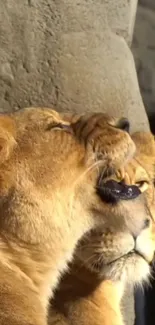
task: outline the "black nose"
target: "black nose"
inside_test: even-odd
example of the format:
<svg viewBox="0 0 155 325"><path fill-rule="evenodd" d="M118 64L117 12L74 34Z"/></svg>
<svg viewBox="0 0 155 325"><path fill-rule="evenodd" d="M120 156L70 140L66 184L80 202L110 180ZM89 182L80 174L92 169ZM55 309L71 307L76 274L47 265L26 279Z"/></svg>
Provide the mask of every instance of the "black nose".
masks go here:
<svg viewBox="0 0 155 325"><path fill-rule="evenodd" d="M148 219L145 219L144 224L144 229L148 228L150 224L150 219L146 218Z"/></svg>
<svg viewBox="0 0 155 325"><path fill-rule="evenodd" d="M134 185L129 186L123 183L119 183L114 180L109 180L103 183L97 184L97 192L101 199L106 202L111 203L115 203L121 200L132 200L139 196L141 193L138 187Z"/></svg>
<svg viewBox="0 0 155 325"><path fill-rule="evenodd" d="M127 118L121 118L118 122L116 126L118 128L129 133L130 127L130 123Z"/></svg>

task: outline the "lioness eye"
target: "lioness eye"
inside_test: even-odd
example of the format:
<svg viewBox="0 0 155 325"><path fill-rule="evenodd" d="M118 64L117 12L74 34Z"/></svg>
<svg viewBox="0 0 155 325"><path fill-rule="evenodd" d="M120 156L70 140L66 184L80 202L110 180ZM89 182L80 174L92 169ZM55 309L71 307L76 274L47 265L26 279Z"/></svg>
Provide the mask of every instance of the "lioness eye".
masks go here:
<svg viewBox="0 0 155 325"><path fill-rule="evenodd" d="M71 131L71 126L67 124L57 123L50 123L47 128L47 130L56 129L60 130L61 129L62 130Z"/></svg>
<svg viewBox="0 0 155 325"><path fill-rule="evenodd" d="M149 185L147 181L143 180L141 181L136 182L136 186L139 187L140 191L143 192L147 190Z"/></svg>

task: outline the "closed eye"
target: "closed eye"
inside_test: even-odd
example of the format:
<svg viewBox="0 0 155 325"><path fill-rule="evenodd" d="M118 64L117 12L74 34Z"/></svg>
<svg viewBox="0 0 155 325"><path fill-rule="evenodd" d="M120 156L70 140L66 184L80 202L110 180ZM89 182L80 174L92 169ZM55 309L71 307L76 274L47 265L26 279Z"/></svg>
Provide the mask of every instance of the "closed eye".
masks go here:
<svg viewBox="0 0 155 325"><path fill-rule="evenodd" d="M139 188L141 192L143 192L147 190L149 185L148 181L144 180L142 180L135 183L135 185Z"/></svg>
<svg viewBox="0 0 155 325"><path fill-rule="evenodd" d="M55 130L65 130L71 132L72 130L71 126L69 124L57 123L50 123L47 127L47 131L54 129Z"/></svg>

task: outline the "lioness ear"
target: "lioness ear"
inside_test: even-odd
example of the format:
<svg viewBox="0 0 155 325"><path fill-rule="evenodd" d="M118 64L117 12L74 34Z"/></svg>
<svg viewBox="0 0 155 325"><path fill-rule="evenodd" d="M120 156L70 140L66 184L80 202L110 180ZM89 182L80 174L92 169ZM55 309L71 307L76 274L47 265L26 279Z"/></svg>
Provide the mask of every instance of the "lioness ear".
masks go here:
<svg viewBox="0 0 155 325"><path fill-rule="evenodd" d="M0 115L0 164L1 164L8 159L11 152L16 142L15 139L15 127L13 119L10 116L6 115Z"/></svg>
<svg viewBox="0 0 155 325"><path fill-rule="evenodd" d="M132 138L136 145L137 149L137 151L141 154L143 154L147 156L155 156L155 139L154 135L150 132L142 132L138 131L140 132L134 132L136 133L132 134Z"/></svg>

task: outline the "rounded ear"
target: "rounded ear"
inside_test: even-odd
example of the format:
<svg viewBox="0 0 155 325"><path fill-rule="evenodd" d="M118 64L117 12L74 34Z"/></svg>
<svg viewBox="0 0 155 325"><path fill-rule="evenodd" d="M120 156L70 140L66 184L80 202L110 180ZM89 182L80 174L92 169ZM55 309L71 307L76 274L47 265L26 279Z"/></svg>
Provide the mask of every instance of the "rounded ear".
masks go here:
<svg viewBox="0 0 155 325"><path fill-rule="evenodd" d="M135 132L132 136L132 138L136 145L137 151L138 152L141 154L148 156L155 156L155 139L154 135L150 132Z"/></svg>
<svg viewBox="0 0 155 325"><path fill-rule="evenodd" d="M16 142L15 139L15 127L13 119L10 116L6 115L0 115L0 165L9 158L9 156Z"/></svg>

